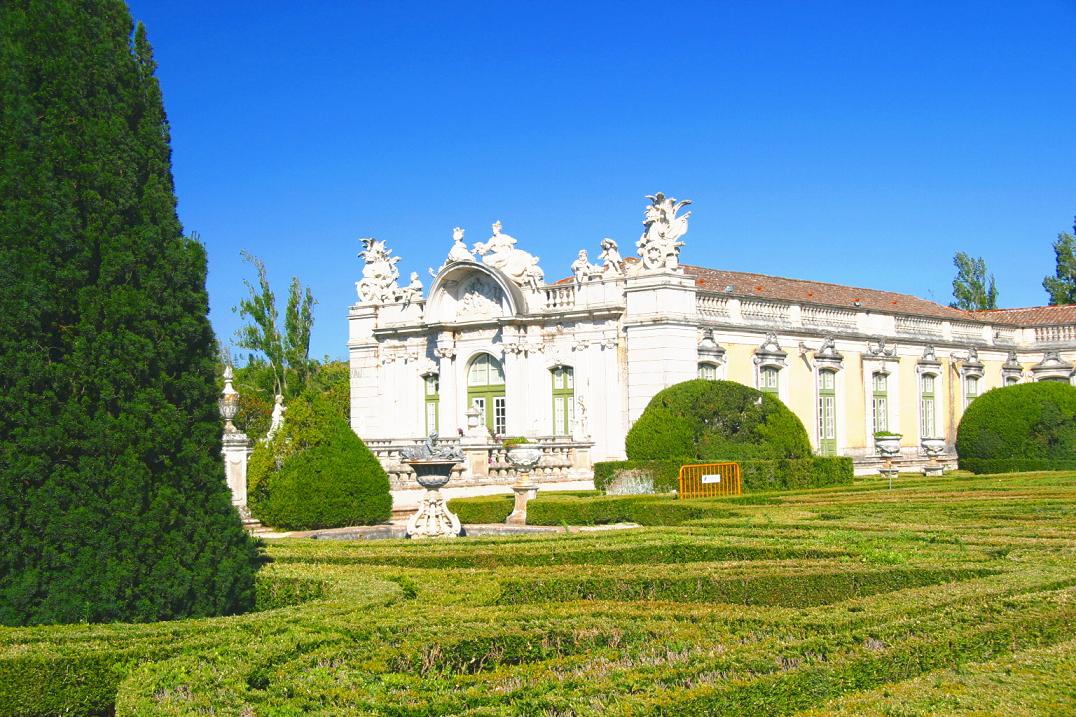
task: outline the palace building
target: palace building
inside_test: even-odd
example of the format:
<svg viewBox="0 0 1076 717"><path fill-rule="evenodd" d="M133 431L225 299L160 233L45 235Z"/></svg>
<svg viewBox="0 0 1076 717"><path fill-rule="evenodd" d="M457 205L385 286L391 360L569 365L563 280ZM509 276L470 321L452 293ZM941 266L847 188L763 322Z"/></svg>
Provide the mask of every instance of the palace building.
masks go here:
<svg viewBox="0 0 1076 717"><path fill-rule="evenodd" d="M510 480L501 438L526 437L545 452L540 470L546 481L587 476L593 461L623 459L625 434L657 391L693 378L733 380L775 394L801 418L817 453L853 456L860 472L876 469L875 432L901 433L903 458L912 465L924 457L924 439L944 439L949 463L961 414L972 401L991 388L1027 381L1072 381L1076 348L1076 305L968 312L904 294L818 282L704 268L679 263L691 204L658 194L649 198L636 255L625 259L613 239L603 239L596 264L581 250L568 278L548 284L537 259L494 223L490 239L468 248L458 227L448 254L425 295L417 273L401 288L395 258L382 240L364 239L362 280L357 283L359 301L348 310L352 427L381 458L397 488L407 483L409 470L399 463L399 449L434 431L464 447L469 459L459 478L465 483Z"/></svg>

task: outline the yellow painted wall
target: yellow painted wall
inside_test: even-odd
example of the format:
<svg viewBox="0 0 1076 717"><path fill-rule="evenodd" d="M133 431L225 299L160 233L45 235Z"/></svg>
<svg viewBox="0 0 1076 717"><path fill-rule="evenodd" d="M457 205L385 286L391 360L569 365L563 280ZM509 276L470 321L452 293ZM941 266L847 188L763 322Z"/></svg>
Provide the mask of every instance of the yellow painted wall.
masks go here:
<svg viewBox="0 0 1076 717"><path fill-rule="evenodd" d="M844 353L844 399L842 409L844 413L845 431L845 439L844 448L849 449L863 448L867 446L866 439L865 393L862 358L860 353Z"/></svg>
<svg viewBox="0 0 1076 717"><path fill-rule="evenodd" d="M899 380L900 394L898 398L900 409L900 421L899 432L903 434L902 446L919 446L919 378L916 370L917 358L904 356L900 358L899 367Z"/></svg>
<svg viewBox="0 0 1076 717"><path fill-rule="evenodd" d="M817 420L815 414L816 388L813 372L796 353L790 352L787 360L787 365L781 374L788 374L781 379L786 381L787 393L783 393L782 398L788 406L800 419L810 437L812 445L817 449Z"/></svg>
<svg viewBox="0 0 1076 717"><path fill-rule="evenodd" d="M753 359L757 345L734 344L725 344L726 352L727 379L755 388L756 384Z"/></svg>

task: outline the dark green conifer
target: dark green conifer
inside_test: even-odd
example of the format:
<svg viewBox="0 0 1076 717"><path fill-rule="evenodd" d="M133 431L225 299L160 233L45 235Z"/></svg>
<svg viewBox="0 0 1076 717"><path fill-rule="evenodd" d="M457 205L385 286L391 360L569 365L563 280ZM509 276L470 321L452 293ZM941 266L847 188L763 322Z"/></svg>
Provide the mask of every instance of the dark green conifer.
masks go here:
<svg viewBox="0 0 1076 717"><path fill-rule="evenodd" d="M133 38L130 14L121 0L5 0L0 5L0 341L0 624L153 619L238 612L252 606L256 548L243 530L224 481L216 406L214 338L207 318L206 257L202 245L181 235L171 174L169 132L150 47L140 24Z"/></svg>

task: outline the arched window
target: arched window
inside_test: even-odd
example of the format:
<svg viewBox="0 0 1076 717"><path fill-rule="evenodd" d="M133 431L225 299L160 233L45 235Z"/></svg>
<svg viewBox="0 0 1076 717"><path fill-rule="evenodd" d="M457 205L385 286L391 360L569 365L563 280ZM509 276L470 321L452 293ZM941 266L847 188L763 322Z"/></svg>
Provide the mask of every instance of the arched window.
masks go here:
<svg viewBox="0 0 1076 717"><path fill-rule="evenodd" d="M933 374L925 373L920 376L920 438L935 438L935 387L937 377Z"/></svg>
<svg viewBox="0 0 1076 717"><path fill-rule="evenodd" d="M980 377L975 375L969 375L964 377L964 410L980 395Z"/></svg>
<svg viewBox="0 0 1076 717"><path fill-rule="evenodd" d="M779 392L779 369L773 366L762 366L759 370L759 388L762 392L771 394L777 396Z"/></svg>
<svg viewBox="0 0 1076 717"><path fill-rule="evenodd" d="M875 372L872 376L872 407L873 433L889 431L888 422L888 375L883 372Z"/></svg>
<svg viewBox="0 0 1076 717"><path fill-rule="evenodd" d="M714 363L698 363L698 378L706 380L717 380L717 367Z"/></svg>
<svg viewBox="0 0 1076 717"><path fill-rule="evenodd" d="M553 435L570 435L574 421L575 404L574 397L574 372L572 368L567 366L556 366L551 370L552 382L553 417Z"/></svg>
<svg viewBox="0 0 1076 717"><path fill-rule="evenodd" d="M836 434L837 410L835 390L835 384L836 372L832 370L820 370L818 376L818 429L819 449L820 455L836 455Z"/></svg>
<svg viewBox="0 0 1076 717"><path fill-rule="evenodd" d="M483 353L476 356L468 366L467 381L468 403L480 411L480 419L493 435L504 435L506 431L506 406L504 373L501 363L491 355Z"/></svg>
<svg viewBox="0 0 1076 717"><path fill-rule="evenodd" d="M437 374L428 374L423 376L424 386L424 409L426 433L428 435L439 430L438 414L439 412L439 379Z"/></svg>

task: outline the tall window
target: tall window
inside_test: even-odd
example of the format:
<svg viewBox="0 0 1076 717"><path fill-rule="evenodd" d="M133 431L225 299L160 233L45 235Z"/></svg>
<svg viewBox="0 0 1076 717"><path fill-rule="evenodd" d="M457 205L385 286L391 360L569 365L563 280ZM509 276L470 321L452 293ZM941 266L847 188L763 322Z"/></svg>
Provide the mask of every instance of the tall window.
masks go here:
<svg viewBox="0 0 1076 717"><path fill-rule="evenodd" d="M717 366L711 363L700 363L698 366L698 378L706 380L717 380Z"/></svg>
<svg viewBox="0 0 1076 717"><path fill-rule="evenodd" d="M872 415L874 432L885 432L889 431L888 422L888 375L883 372L875 372L872 377Z"/></svg>
<svg viewBox="0 0 1076 717"><path fill-rule="evenodd" d="M921 392L920 399L920 438L935 438L935 392L936 376L932 374L923 374L920 379Z"/></svg>
<svg viewBox="0 0 1076 717"><path fill-rule="evenodd" d="M438 375L428 375L424 377L424 404L426 435L439 431L438 419L439 407L439 382Z"/></svg>
<svg viewBox="0 0 1076 717"><path fill-rule="evenodd" d="M762 392L771 394L776 396L779 392L778 388L779 370L771 366L762 366L759 372L759 388Z"/></svg>
<svg viewBox="0 0 1076 717"><path fill-rule="evenodd" d="M818 377L818 427L819 447L821 455L836 455L836 409L835 382L835 371L829 370L821 370Z"/></svg>
<svg viewBox="0 0 1076 717"><path fill-rule="evenodd" d="M980 377L970 375L965 377L964 382L964 410L979 396L980 390Z"/></svg>
<svg viewBox="0 0 1076 717"><path fill-rule="evenodd" d="M504 373L500 362L489 354L482 353L473 359L468 369L468 403L479 410L481 420L493 435L504 435L506 431L506 406Z"/></svg>
<svg viewBox="0 0 1076 717"><path fill-rule="evenodd" d="M552 369L553 427L553 435L570 435L574 419L574 373L572 367L558 366Z"/></svg>

